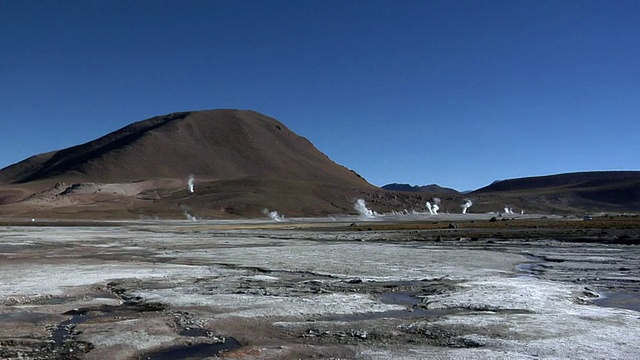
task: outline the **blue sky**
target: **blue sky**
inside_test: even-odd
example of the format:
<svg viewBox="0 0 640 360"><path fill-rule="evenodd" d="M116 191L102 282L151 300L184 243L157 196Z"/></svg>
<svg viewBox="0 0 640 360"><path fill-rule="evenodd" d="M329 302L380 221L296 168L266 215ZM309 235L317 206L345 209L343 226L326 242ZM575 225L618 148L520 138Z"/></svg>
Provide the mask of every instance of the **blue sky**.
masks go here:
<svg viewBox="0 0 640 360"><path fill-rule="evenodd" d="M86 142L138 120L176 111L223 108L253 109L278 119L337 162L356 171L376 186L396 182L424 185L434 183L463 190L478 188L498 179L588 170L640 170L640 3L636 1L462 1L356 1L141 1L0 0L0 168L33 155Z"/></svg>

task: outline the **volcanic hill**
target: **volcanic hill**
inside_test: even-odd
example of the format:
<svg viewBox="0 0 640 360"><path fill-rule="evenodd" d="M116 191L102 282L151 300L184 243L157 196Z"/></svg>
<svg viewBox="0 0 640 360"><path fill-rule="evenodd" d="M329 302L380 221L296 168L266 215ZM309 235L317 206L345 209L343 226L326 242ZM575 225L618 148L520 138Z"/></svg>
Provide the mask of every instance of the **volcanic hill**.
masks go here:
<svg viewBox="0 0 640 360"><path fill-rule="evenodd" d="M43 216L84 216L88 212L102 213L105 217L158 216L179 216L188 211L204 216L261 215L262 208L271 208L290 215L313 215L353 211L352 202L362 191L369 192L377 189L354 172L334 162L316 148L306 139L296 134L279 121L254 111L232 110L213 110L174 113L137 122L95 140L76 146L35 156L0 170L0 206L0 214L15 211L22 213L42 212ZM187 178L194 174L196 181L194 194L187 191Z"/></svg>
<svg viewBox="0 0 640 360"><path fill-rule="evenodd" d="M371 186L353 172L335 163L313 146L308 140L295 134L279 121L252 111L228 110L205 111L175 113L137 122L93 141L66 149L38 155L8 167L0 171L0 182L23 183L55 178L70 181L126 182L157 178L186 178L191 174L210 179L225 180L236 179L250 176L273 177L356 186Z"/></svg>

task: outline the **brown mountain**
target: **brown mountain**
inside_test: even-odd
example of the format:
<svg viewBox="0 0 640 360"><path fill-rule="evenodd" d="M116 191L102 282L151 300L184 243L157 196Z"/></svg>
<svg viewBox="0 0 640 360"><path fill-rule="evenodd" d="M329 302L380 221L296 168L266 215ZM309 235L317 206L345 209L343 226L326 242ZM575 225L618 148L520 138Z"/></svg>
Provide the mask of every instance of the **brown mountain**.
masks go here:
<svg viewBox="0 0 640 360"><path fill-rule="evenodd" d="M604 171L600 172L581 172L542 176L521 178L498 181L475 191L469 195L487 199L496 198L503 202L511 204L519 204L529 208L544 209L548 211L565 212L580 209L587 211L640 211L640 171Z"/></svg>
<svg viewBox="0 0 640 360"><path fill-rule="evenodd" d="M3 213L17 209L24 213L41 211L57 216L66 213L81 215L85 212L113 213L111 217L180 215L188 208L205 216L258 215L264 206L295 215L304 215L353 211L351 203L360 191L377 189L354 172L337 164L315 148L308 140L297 135L279 121L256 112L237 110L213 110L169 114L134 123L100 138L74 147L35 156L0 170L0 204L5 204ZM187 191L187 178L193 174L196 180L196 193Z"/></svg>
<svg viewBox="0 0 640 360"><path fill-rule="evenodd" d="M308 140L295 134L279 121L253 111L226 110L175 113L137 122L93 141L66 149L35 156L0 171L0 182L11 183L24 183L54 178L70 181L125 182L156 178L186 178L191 174L204 178L225 180L242 178L248 176L275 177L356 186L371 186L353 172L335 163L313 146Z"/></svg>

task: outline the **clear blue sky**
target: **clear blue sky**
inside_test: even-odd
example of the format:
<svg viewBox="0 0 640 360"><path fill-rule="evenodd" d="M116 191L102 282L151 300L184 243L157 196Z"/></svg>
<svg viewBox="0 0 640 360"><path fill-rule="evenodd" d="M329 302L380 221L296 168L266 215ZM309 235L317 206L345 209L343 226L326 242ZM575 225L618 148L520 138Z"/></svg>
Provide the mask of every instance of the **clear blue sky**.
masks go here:
<svg viewBox="0 0 640 360"><path fill-rule="evenodd" d="M433 183L464 190L478 188L498 179L588 170L640 169L640 1L605 0L407 1L344 0L258 1L0 0L0 168L29 156L86 142L138 120L176 111L223 108L252 109L277 118L337 162L351 168L375 185L397 182L423 185Z"/></svg>

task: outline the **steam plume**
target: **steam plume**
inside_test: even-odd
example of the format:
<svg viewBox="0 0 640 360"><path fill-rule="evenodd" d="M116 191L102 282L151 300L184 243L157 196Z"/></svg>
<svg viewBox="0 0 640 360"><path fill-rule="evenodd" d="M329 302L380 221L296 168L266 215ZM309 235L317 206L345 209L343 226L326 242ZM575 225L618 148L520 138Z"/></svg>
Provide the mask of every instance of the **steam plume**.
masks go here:
<svg viewBox="0 0 640 360"><path fill-rule="evenodd" d="M462 210L462 214L466 214L467 213L467 209L470 208L473 204L473 203L470 199L466 199L465 201L466 202L461 205Z"/></svg>
<svg viewBox="0 0 640 360"><path fill-rule="evenodd" d="M439 205L441 203L441 199L436 197L434 197L433 200L434 203L432 207L433 213L434 215L438 215Z"/></svg>
<svg viewBox="0 0 640 360"><path fill-rule="evenodd" d="M362 219L370 219L377 215L375 212L367 208L364 200L362 199L358 199L354 205L354 208L359 214Z"/></svg>
<svg viewBox="0 0 640 360"><path fill-rule="evenodd" d="M441 202L440 198L435 197L432 199L433 203L432 205L431 202L427 201L426 206L431 215L438 215L439 205L437 205Z"/></svg>
<svg viewBox="0 0 640 360"><path fill-rule="evenodd" d="M285 219L284 215L280 215L277 211L270 211L266 208L262 210L263 214L267 215L268 216L273 220L279 222L281 222L285 220Z"/></svg>
<svg viewBox="0 0 640 360"><path fill-rule="evenodd" d="M191 215L190 211L192 210L187 206L183 205L181 207L185 216L187 220L193 221L197 221L198 220L196 216Z"/></svg>
<svg viewBox="0 0 640 360"><path fill-rule="evenodd" d="M195 180L194 175L190 175L188 181L188 189L190 193L194 193L194 184Z"/></svg>

